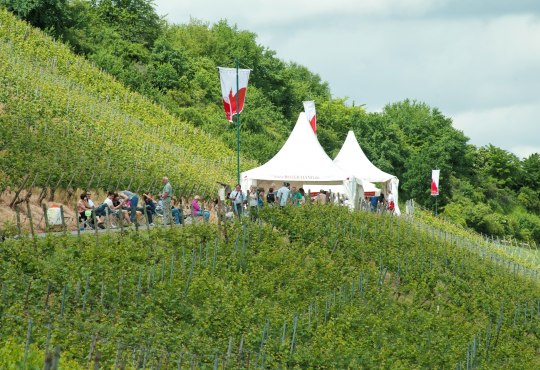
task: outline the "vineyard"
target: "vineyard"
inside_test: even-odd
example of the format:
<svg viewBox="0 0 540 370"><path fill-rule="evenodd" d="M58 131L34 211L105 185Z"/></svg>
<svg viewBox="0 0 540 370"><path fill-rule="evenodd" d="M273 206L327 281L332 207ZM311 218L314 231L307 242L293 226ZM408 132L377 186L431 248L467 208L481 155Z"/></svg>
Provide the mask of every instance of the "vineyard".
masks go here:
<svg viewBox="0 0 540 370"><path fill-rule="evenodd" d="M23 178L30 173L29 185L41 187L76 188L117 188L131 185L135 188L145 189L155 185L161 176L168 175L175 184L188 186L195 185L210 192L215 189L217 181L231 182L236 163L234 153L221 142L189 124L174 117L166 110L138 94L130 91L106 73L94 67L86 59L74 55L68 47L21 21L2 8L0 12L0 149L0 190L21 185ZM242 162L247 168L255 163L246 160Z"/></svg>
<svg viewBox="0 0 540 370"><path fill-rule="evenodd" d="M407 219L360 212L353 213L339 207L311 205L284 209L263 209L257 221L220 225L193 225L189 227L75 237L53 236L0 243L1 351L8 363L38 367L55 362L70 368L96 366L111 368L275 368L279 367L384 368L531 369L540 367L540 292L538 271L506 258L465 237Z"/></svg>
<svg viewBox="0 0 540 370"><path fill-rule="evenodd" d="M10 204L17 219L6 224L17 232L1 234L9 239L0 242L0 364L2 368L98 368L135 369L255 368L540 369L540 251L530 243L527 248L480 235L418 210L412 218L350 211L341 207L310 204L282 209L262 208L256 220L195 224L179 227L137 227L133 229L86 233L73 234L67 229L39 237L33 232L32 211L41 230L48 233L46 193L50 189L49 203L65 200L63 207L73 208L77 189L95 189L101 201L104 190L125 188L138 192L159 190L161 176L169 176L179 197L214 196L218 182L231 184L236 168L235 154L224 142L233 132L214 137L199 128L226 122L198 122L199 129L175 116L170 110L131 90L63 44L0 9L0 194L2 203ZM210 94L200 89L192 93L202 100L211 101ZM247 144L256 147L260 137L252 136ZM250 91L262 101L262 87ZM257 163L244 157L244 169ZM323 125L320 138L325 140Z"/></svg>

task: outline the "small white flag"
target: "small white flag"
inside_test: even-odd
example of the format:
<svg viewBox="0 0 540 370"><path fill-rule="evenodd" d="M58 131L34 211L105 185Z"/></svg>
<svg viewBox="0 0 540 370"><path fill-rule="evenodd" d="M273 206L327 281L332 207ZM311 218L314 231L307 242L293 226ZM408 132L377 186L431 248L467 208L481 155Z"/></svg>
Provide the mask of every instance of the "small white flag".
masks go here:
<svg viewBox="0 0 540 370"><path fill-rule="evenodd" d="M316 114L315 105L314 101L304 101L303 103L304 107L304 111L313 130L316 135Z"/></svg>
<svg viewBox="0 0 540 370"><path fill-rule="evenodd" d="M431 195L434 196L439 195L439 182L440 170L432 170L432 174L431 191Z"/></svg>

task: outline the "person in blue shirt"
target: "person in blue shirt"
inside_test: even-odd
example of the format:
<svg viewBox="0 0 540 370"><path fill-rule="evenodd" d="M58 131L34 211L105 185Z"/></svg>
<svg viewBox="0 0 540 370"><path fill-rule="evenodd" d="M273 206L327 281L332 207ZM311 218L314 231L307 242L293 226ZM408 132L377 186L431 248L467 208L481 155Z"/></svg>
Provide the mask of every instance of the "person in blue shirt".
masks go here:
<svg viewBox="0 0 540 370"><path fill-rule="evenodd" d="M119 196L125 200L126 201L130 200L130 222L135 224L136 220L136 211L138 203L139 198L136 194L127 190L123 190L123 191L118 192Z"/></svg>
<svg viewBox="0 0 540 370"><path fill-rule="evenodd" d="M278 190L277 195L277 199L280 207L282 207L282 208L286 206L291 194L290 188L290 184L286 182L284 182L283 186Z"/></svg>
<svg viewBox="0 0 540 370"><path fill-rule="evenodd" d="M370 202L370 208L372 212L376 212L377 210L378 203L379 201L379 197L374 195L374 196L371 197Z"/></svg>

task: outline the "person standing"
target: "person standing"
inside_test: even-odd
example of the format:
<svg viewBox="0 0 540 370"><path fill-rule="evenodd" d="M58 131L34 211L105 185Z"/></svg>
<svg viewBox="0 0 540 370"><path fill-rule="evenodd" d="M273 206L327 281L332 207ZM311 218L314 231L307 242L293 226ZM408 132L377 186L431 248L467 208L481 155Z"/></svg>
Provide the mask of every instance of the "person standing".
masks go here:
<svg viewBox="0 0 540 370"><path fill-rule="evenodd" d="M252 221L256 220L257 216L258 200L258 194L256 186L252 185L250 188L249 195L248 194L249 200L249 210L250 218Z"/></svg>
<svg viewBox="0 0 540 370"><path fill-rule="evenodd" d="M387 210L391 213L393 213L395 209L395 204L394 197L391 191L388 191L387 202Z"/></svg>
<svg viewBox="0 0 540 370"><path fill-rule="evenodd" d="M264 188L259 188L257 191L258 196L257 199L257 203L259 208L261 208L264 206L265 190Z"/></svg>
<svg viewBox="0 0 540 370"><path fill-rule="evenodd" d="M233 205L233 211L235 215L236 215L239 219L242 213L242 210L245 197L241 189L241 185L237 184L234 190L230 193L229 198L232 201Z"/></svg>
<svg viewBox="0 0 540 370"><path fill-rule="evenodd" d="M376 212L377 210L378 203L379 201L379 197L374 195L373 195L370 200L370 208L371 212Z"/></svg>
<svg viewBox="0 0 540 370"><path fill-rule="evenodd" d="M286 182L284 182L282 187L278 190L277 195L277 199L280 207L285 207L287 204L288 200L290 196L290 184Z"/></svg>
<svg viewBox="0 0 540 370"><path fill-rule="evenodd" d="M304 205L306 202L305 190L303 188L299 188L297 194L299 195L295 198L298 200L298 204L296 205Z"/></svg>
<svg viewBox="0 0 540 370"><path fill-rule="evenodd" d="M291 198L292 198L293 205L298 206L299 206L305 203L304 195L304 191L301 187L298 191L296 187L292 187L292 194Z"/></svg>
<svg viewBox="0 0 540 370"><path fill-rule="evenodd" d="M378 212L381 213L385 211L386 207L386 202L385 198L384 193L381 192L380 197L379 195L378 208Z"/></svg>
<svg viewBox="0 0 540 370"><path fill-rule="evenodd" d="M275 206L274 205L275 201L275 198L274 187L270 187L266 196L266 200L269 207Z"/></svg>
<svg viewBox="0 0 540 370"><path fill-rule="evenodd" d="M172 191L172 187L169 181L168 177L164 176L162 179L162 184L164 185L161 196L162 200L163 218L163 225L167 225L170 223L172 223L170 219L171 215L171 203Z"/></svg>
<svg viewBox="0 0 540 370"><path fill-rule="evenodd" d="M326 204L327 202L327 195L325 190L321 189L319 192L319 194L317 196L317 203L322 204Z"/></svg>

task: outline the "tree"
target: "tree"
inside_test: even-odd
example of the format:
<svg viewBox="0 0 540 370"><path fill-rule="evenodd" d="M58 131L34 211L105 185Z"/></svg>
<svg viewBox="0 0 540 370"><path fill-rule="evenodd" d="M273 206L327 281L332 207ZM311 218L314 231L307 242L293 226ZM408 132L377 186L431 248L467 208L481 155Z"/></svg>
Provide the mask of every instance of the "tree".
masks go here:
<svg viewBox="0 0 540 370"><path fill-rule="evenodd" d="M0 0L0 4L21 18L27 21L34 26L46 30L51 34L57 37L62 35L66 28L70 25L71 19L68 4L68 0L34 0L30 1L20 0Z"/></svg>
<svg viewBox="0 0 540 370"><path fill-rule="evenodd" d="M425 206L429 206L435 201L429 196L431 169L441 169L440 187L444 190L439 197L439 201L442 206L451 200L452 194L452 184L449 180L452 176L459 177L467 176L471 163L471 157L467 147L468 138L460 131L453 128L451 119L446 117L436 108L430 108L427 104L408 100L387 105L382 111L386 122L382 132L388 133L394 130L401 149L397 152L403 154L403 165L399 164L397 168L403 172L395 173L400 177L405 197L412 197ZM395 161L399 161L396 157Z"/></svg>
<svg viewBox="0 0 540 370"><path fill-rule="evenodd" d="M521 173L521 164L516 155L490 144L489 145L479 148L476 155L475 165L475 169L478 175L480 183L493 182L498 188L512 190L516 191L519 190L519 181Z"/></svg>
<svg viewBox="0 0 540 370"><path fill-rule="evenodd" d="M134 43L139 43L148 47L152 46L154 42L163 31L164 23L155 11L153 0L96 0L92 2L98 11L100 18L106 21L110 25L127 40Z"/></svg>
<svg viewBox="0 0 540 370"><path fill-rule="evenodd" d="M522 181L523 185L531 187L533 189L539 189L540 185L540 153L533 153L522 161L522 166L523 172Z"/></svg>

